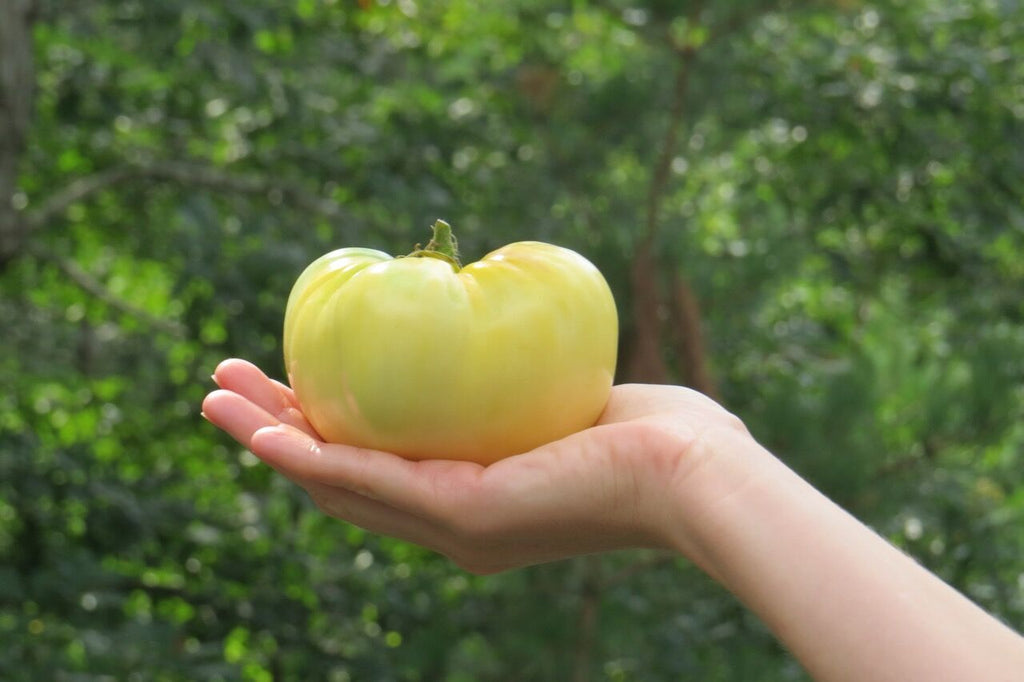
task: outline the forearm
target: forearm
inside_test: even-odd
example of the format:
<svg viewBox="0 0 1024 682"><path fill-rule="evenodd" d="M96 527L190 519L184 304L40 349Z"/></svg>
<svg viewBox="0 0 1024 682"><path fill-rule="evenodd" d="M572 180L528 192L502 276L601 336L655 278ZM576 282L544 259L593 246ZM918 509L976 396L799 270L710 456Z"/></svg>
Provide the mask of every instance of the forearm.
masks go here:
<svg viewBox="0 0 1024 682"><path fill-rule="evenodd" d="M707 460L681 479L675 498L680 501L673 543L758 614L817 680L928 680L1018 680L1024 672L1024 640L839 508L751 440L724 433L725 442L701 444L716 451L701 454Z"/></svg>

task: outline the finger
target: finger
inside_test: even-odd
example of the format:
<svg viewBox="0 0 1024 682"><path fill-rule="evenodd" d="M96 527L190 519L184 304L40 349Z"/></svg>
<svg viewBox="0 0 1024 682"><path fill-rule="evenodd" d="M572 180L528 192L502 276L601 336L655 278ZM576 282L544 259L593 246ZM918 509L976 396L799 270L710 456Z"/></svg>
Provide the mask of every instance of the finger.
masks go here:
<svg viewBox="0 0 1024 682"><path fill-rule="evenodd" d="M345 489L314 482L302 484L313 500L322 512L374 533L381 534L417 544L439 552L443 544L442 534L434 524L422 517L395 508L387 504Z"/></svg>
<svg viewBox="0 0 1024 682"><path fill-rule="evenodd" d="M433 519L443 519L456 492L469 490L476 486L483 467L474 463L439 460L412 462L393 454L369 449L323 443L294 428L273 427L260 429L251 439L251 449L255 454L290 478L314 481L347 489L369 498L391 505L397 509Z"/></svg>
<svg viewBox="0 0 1024 682"><path fill-rule="evenodd" d="M220 362L212 374L212 378L219 387L223 387L222 383L226 380L230 381L232 375L257 369L255 365L245 360L238 358L229 358Z"/></svg>
<svg viewBox="0 0 1024 682"><path fill-rule="evenodd" d="M244 360L233 358L220 363L212 376L220 388L232 391L245 397L282 422L298 428L315 437L320 437L303 415L291 390L271 379L256 366Z"/></svg>
<svg viewBox="0 0 1024 682"><path fill-rule="evenodd" d="M280 424L278 419L246 398L232 391L220 389L208 394L202 404L203 415L212 423L225 431L241 444L251 450L251 437L259 429Z"/></svg>
<svg viewBox="0 0 1024 682"><path fill-rule="evenodd" d="M231 374L240 376L249 373L257 373L267 377L257 366L245 360L237 358L229 358L219 365L212 377L219 387L226 389L221 380L230 381ZM302 409L292 388L278 380L267 378L271 383L276 386L291 407Z"/></svg>
<svg viewBox="0 0 1024 682"><path fill-rule="evenodd" d="M423 520L346 489L334 487L298 476L294 476L295 481L304 487L321 510L328 514L372 531L405 539L421 541L429 535L426 524ZM249 447L253 433L262 428L281 424L273 416L246 398L231 391L221 389L210 394L204 402L203 407L204 414L213 423L226 431L242 444ZM292 472L287 469L281 472L287 475Z"/></svg>
<svg viewBox="0 0 1024 682"><path fill-rule="evenodd" d="M293 390L285 384L276 380L271 380L278 388L285 397L291 406L297 409L301 409L297 398Z"/></svg>
<svg viewBox="0 0 1024 682"><path fill-rule="evenodd" d="M211 423L225 431L246 448L252 450L251 442L253 434L262 428L280 426L284 428L294 428L283 424L277 418L243 396L228 390L220 389L209 394L203 401L203 414ZM279 471L287 476L304 487L308 481L290 475L285 471Z"/></svg>

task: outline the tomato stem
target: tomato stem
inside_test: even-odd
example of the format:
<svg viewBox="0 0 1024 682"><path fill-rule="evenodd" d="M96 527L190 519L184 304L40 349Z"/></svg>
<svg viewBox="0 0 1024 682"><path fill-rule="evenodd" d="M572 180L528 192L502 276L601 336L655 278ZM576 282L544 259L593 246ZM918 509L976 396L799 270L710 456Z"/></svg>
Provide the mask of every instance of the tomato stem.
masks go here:
<svg viewBox="0 0 1024 682"><path fill-rule="evenodd" d="M443 220L439 219L432 225L433 237L423 249L418 243L414 250L407 257L432 257L447 261L458 271L462 266L459 259L457 241L449 224Z"/></svg>

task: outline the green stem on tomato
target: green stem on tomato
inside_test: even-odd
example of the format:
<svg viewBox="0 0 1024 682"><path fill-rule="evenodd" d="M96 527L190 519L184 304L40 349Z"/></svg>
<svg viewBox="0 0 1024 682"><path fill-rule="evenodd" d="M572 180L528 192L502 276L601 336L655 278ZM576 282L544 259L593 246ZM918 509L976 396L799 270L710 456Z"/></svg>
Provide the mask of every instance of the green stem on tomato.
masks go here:
<svg viewBox="0 0 1024 682"><path fill-rule="evenodd" d="M433 237L423 249L417 244L413 252L409 253L407 257L430 257L448 261L458 272L462 267L458 253L457 241L449 224L443 220L439 219L432 225Z"/></svg>

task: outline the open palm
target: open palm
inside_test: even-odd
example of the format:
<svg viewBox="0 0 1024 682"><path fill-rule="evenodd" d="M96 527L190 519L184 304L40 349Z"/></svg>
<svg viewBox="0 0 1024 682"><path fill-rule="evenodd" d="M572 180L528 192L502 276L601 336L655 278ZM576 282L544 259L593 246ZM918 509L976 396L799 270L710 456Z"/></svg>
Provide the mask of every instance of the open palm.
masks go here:
<svg viewBox="0 0 1024 682"><path fill-rule="evenodd" d="M246 361L231 358L218 365L214 378L220 388L205 397L203 415L279 472L304 488L322 511L366 529L414 542L444 554L469 571L485 573L586 553L628 547L666 546L660 510L671 483L698 465L702 459L701 435L713 428L743 429L742 424L710 399L678 386L616 385L596 426L521 455L506 458L486 467L471 462L444 460L409 461L390 453L323 442L305 418L293 392Z"/></svg>

